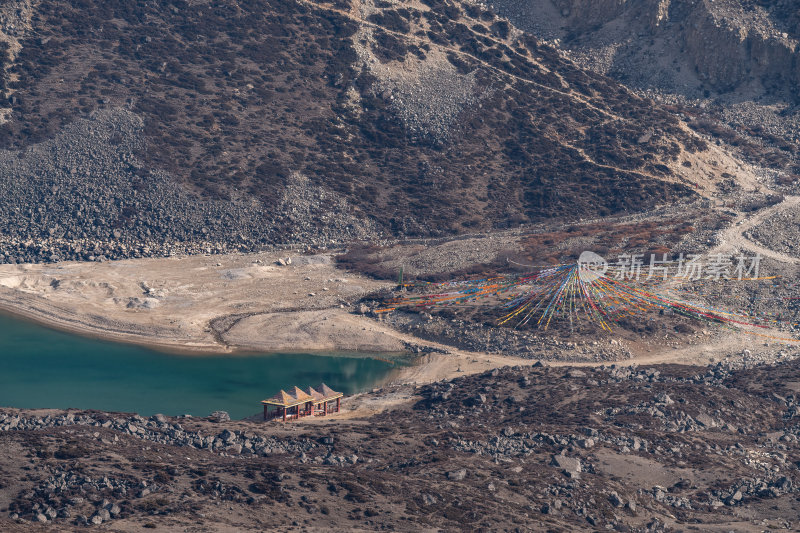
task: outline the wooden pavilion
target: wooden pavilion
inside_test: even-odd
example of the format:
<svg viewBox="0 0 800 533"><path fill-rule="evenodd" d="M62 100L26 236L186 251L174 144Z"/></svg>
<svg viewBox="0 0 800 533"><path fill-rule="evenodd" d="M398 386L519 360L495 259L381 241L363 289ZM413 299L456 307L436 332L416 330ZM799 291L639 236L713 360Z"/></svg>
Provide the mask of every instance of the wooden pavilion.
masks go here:
<svg viewBox="0 0 800 533"><path fill-rule="evenodd" d="M274 396L262 401L264 412L264 420L276 419L289 420L309 416L324 416L330 413L338 413L340 409L340 403L343 393L335 391L323 383L315 388L309 387L305 391L295 386L290 393L282 390Z"/></svg>

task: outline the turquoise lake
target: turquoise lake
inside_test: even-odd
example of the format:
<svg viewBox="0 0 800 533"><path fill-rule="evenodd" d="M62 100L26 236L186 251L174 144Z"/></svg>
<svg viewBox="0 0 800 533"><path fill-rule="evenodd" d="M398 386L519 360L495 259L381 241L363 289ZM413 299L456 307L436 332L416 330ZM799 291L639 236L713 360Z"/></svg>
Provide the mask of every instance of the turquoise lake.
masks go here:
<svg viewBox="0 0 800 533"><path fill-rule="evenodd" d="M293 354L235 355L172 355L136 346L95 340L53 330L34 324L0 315L0 406L26 408L75 408L138 413L146 417L153 414L206 416L216 410L225 410L234 418L242 418L261 412L261 400L283 388L313 386L323 381L335 390L349 394L368 389L387 378L396 366L392 362L360 356Z"/></svg>

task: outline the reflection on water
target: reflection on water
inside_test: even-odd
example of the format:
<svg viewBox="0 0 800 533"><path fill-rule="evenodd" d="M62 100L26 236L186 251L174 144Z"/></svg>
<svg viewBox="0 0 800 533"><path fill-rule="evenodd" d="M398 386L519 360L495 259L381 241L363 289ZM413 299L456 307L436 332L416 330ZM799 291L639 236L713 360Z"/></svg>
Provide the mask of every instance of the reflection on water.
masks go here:
<svg viewBox="0 0 800 533"><path fill-rule="evenodd" d="M260 412L260 400L282 388L314 386L321 382L347 394L366 389L386 378L394 367L390 361L359 357L294 354L194 356L168 355L139 347L93 340L52 330L16 319L0 316L0 406L31 408L37 407L98 409L112 411L135 412L145 416L157 413L205 416L215 410L226 410L236 419Z"/></svg>

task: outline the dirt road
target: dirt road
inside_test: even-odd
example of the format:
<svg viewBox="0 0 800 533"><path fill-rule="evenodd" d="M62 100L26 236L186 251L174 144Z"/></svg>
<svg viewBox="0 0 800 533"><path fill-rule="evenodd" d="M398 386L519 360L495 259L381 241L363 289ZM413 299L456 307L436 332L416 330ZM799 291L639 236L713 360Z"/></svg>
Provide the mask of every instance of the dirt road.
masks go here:
<svg viewBox="0 0 800 533"><path fill-rule="evenodd" d="M738 249L756 254L782 262L794 264L800 263L800 259L764 247L756 244L744 236L745 232L757 225L767 218L785 210L795 208L800 204L800 196L786 196L782 202L759 211L754 215L740 214L732 225L719 235L719 244L709 251L708 255L719 253L725 250Z"/></svg>

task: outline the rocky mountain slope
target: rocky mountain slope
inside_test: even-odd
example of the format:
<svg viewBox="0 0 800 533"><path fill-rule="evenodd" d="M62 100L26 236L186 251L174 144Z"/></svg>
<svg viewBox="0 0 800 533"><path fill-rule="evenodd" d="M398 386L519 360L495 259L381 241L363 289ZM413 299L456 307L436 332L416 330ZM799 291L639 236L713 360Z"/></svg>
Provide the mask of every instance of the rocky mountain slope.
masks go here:
<svg viewBox="0 0 800 533"><path fill-rule="evenodd" d="M796 188L800 165L796 157L800 128L799 86L800 82L800 12L796 2L785 0L697 0L685 2L650 0L640 2L564 0L526 0L522 2L497 0L491 7L518 27L558 47L561 53L586 69L611 77L638 92L670 105L676 105L695 118L691 123L693 127L733 146L750 145L741 151L742 156L782 172L781 181ZM782 155L765 158L752 158L754 146L758 150L772 147L783 151Z"/></svg>
<svg viewBox="0 0 800 533"><path fill-rule="evenodd" d="M220 250L220 242L246 249L270 243L303 242L318 245L383 236L447 235L555 218L567 220L635 211L710 191L723 172L710 163L719 157L675 115L604 76L580 68L552 48L480 7L448 0L407 3L340 1L157 2L147 3L46 0L32 4L19 0L5 5L1 41L6 45L3 75L5 122L0 129L0 208L12 216L0 229L13 243L9 257L14 260L82 259L115 249L114 256L165 249L171 243L193 243L188 250Z"/></svg>
<svg viewBox="0 0 800 533"><path fill-rule="evenodd" d="M623 0L527 0L521 3L498 0L491 5L520 28L546 39L555 40L585 66L639 88L655 88L696 98L713 93L733 92L742 95L784 97L797 102L800 73L798 41L800 37L800 10L795 2L784 0L696 0L685 2L662 0L627 2Z"/></svg>

